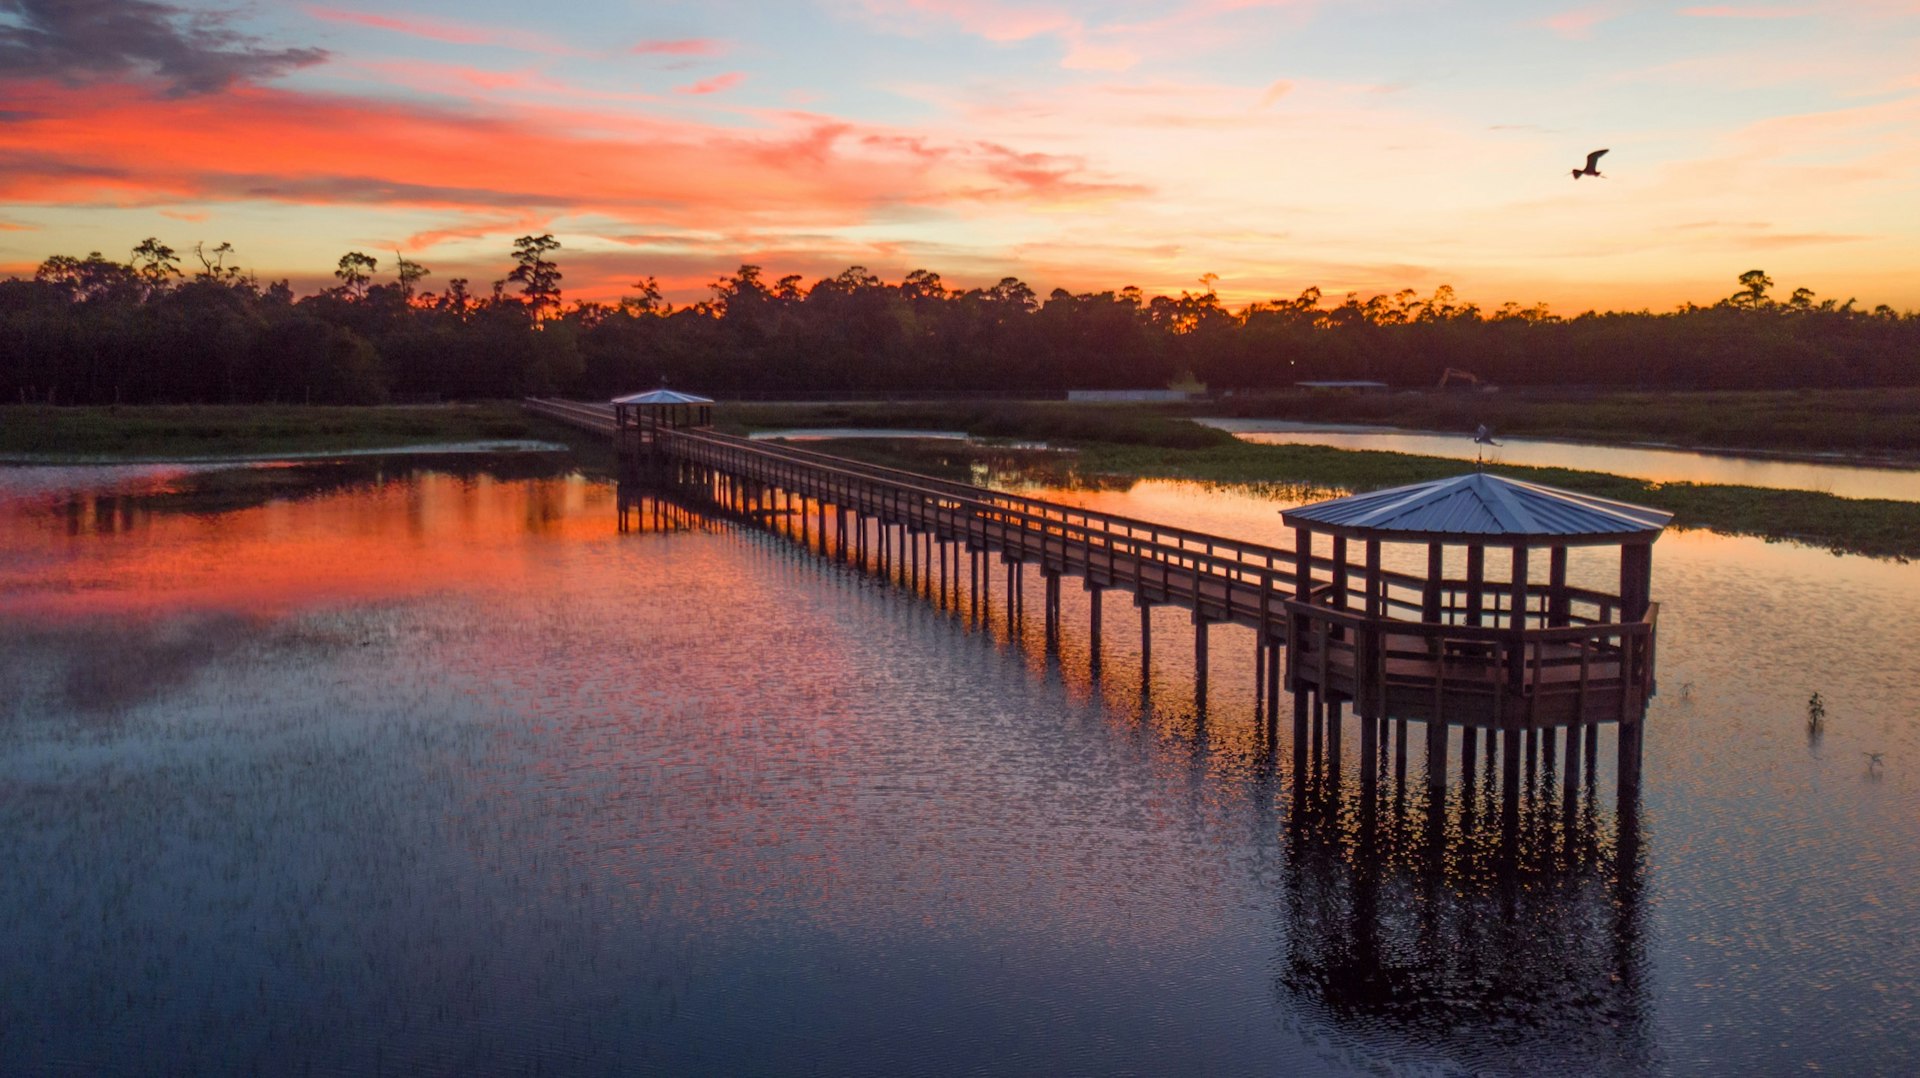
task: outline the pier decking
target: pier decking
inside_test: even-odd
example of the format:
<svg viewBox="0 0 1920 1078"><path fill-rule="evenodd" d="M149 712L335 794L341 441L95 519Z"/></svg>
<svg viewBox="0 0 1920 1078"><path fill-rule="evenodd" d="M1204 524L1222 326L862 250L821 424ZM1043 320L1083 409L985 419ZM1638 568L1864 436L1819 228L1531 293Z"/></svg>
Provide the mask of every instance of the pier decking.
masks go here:
<svg viewBox="0 0 1920 1078"><path fill-rule="evenodd" d="M978 597L995 555L1006 568L1014 604L1019 566L1034 565L1044 579L1048 638L1057 631L1061 577L1080 577L1092 598L1091 632L1101 632L1101 593L1112 587L1129 591L1140 610L1143 654L1151 648L1150 607L1169 604L1189 611L1195 628L1196 696L1204 708L1209 626L1228 622L1254 630L1260 699L1271 722L1283 687L1292 694L1296 732L1349 704L1363 720L1362 760L1371 760L1393 719L1403 760L1408 719L1428 724L1429 781L1443 781L1447 726L1465 727L1463 752L1471 759L1477 730L1506 735L1507 767L1517 768L1522 737L1529 751L1564 727L1569 764L1593 750L1594 723L1620 723L1621 776L1638 773L1639 723L1653 690L1656 607L1645 594L1642 548L1623 548L1623 587L1618 595L1567 586L1564 545L1553 549L1553 572L1546 582L1528 582L1524 547L1516 546L1514 577L1487 582L1477 547L1462 580L1441 575L1437 546L1424 576L1382 569L1378 541L1368 542L1364 561L1348 560L1344 536L1317 547L1301 525L1290 550L1055 503L694 427L624 421L608 406L535 399L526 407L550 418L613 436L626 468L684 496L741 512L798 514L806 543L824 556L867 560L870 541L881 564L931 589L936 562L942 595L966 559L970 597Z"/></svg>

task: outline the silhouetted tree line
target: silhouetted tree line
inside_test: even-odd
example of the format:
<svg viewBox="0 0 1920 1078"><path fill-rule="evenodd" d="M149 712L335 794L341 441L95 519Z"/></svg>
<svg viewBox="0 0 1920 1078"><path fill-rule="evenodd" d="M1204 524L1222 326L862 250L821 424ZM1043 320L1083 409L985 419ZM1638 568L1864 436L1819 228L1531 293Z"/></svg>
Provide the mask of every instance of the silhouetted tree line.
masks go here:
<svg viewBox="0 0 1920 1078"><path fill-rule="evenodd" d="M265 284L233 265L230 245L193 247L191 264L155 238L142 242L124 264L93 254L50 257L29 280L0 281L0 399L73 403L308 401L321 403L562 393L599 398L661 383L719 394L887 390L1060 392L1069 388L1157 387L1190 373L1216 390L1282 389L1302 380L1369 379L1405 386L1434 385L1448 366L1468 369L1498 384L1700 389L1920 385L1920 315L1818 299L1804 288L1777 302L1763 271L1743 273L1738 292L1710 306L1558 317L1541 306L1486 309L1456 300L1451 288L1326 302L1319 289L1230 311L1204 278L1205 291L1147 297L1137 289L1040 297L1015 277L984 288L951 289L934 273L919 269L893 285L857 266L807 286L798 275L769 281L751 264L713 282L711 300L675 307L648 277L617 303L564 302L553 236L517 239L510 273L480 293L458 278L436 293L422 287L428 268L396 254L390 279L379 279L380 259L356 250L339 259L336 286L299 298L285 280Z"/></svg>

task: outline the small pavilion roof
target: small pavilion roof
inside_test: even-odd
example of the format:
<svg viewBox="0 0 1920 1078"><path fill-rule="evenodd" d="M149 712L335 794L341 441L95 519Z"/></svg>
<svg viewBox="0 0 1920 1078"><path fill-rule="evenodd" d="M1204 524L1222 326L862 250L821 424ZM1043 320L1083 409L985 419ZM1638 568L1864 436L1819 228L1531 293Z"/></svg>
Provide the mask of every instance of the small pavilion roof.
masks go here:
<svg viewBox="0 0 1920 1078"><path fill-rule="evenodd" d="M1668 512L1484 473L1471 474L1350 496L1283 511L1284 523L1350 537L1513 546L1534 544L1552 545L1624 542L1639 536L1656 536L1673 517Z"/></svg>
<svg viewBox="0 0 1920 1078"><path fill-rule="evenodd" d="M714 404L712 399L663 388L656 389L615 398L610 402L617 405L658 406L693 405Z"/></svg>

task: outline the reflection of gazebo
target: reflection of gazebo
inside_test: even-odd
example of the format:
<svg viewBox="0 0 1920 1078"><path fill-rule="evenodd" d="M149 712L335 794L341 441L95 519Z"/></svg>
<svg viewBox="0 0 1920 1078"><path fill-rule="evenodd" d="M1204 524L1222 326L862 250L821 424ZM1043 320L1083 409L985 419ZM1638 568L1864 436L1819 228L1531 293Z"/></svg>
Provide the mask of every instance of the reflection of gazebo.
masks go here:
<svg viewBox="0 0 1920 1078"><path fill-rule="evenodd" d="M1357 714L1518 731L1614 720L1636 724L1653 689L1655 607L1650 597L1651 545L1671 517L1670 513L1481 473L1327 501L1283 512L1301 559L1296 599L1289 603L1289 683L1328 702L1351 701ZM1573 587L1566 582L1569 546L1618 546L1621 581L1616 594ZM1381 547L1388 542L1427 545L1425 575L1384 572ZM1316 582L1309 571L1314 533L1331 536L1331 574ZM1487 580L1487 548L1508 549L1511 567L1504 580ZM1358 590L1349 578L1348 541L1364 543L1364 571ZM1448 546L1465 548L1465 576L1452 579L1444 573ZM1546 583L1535 582L1532 552L1548 550Z"/></svg>

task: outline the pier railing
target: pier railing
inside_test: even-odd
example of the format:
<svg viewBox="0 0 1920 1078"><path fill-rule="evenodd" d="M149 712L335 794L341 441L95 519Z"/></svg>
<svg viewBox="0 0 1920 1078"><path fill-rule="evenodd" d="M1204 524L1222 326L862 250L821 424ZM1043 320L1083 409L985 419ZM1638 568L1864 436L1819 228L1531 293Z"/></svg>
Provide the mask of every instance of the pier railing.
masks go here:
<svg viewBox="0 0 1920 1078"><path fill-rule="evenodd" d="M1597 712L1611 712L1623 719L1638 713L1654 690L1654 640L1659 605L1651 603L1646 617L1634 622L1584 621L1564 626L1525 621L1520 628L1406 620L1374 616L1336 606L1335 588L1322 584L1305 601L1289 600L1286 645L1291 678L1352 699L1356 713L1523 729L1591 721Z"/></svg>
<svg viewBox="0 0 1920 1078"><path fill-rule="evenodd" d="M1329 556L1324 547L1302 560L1299 552L838 457L787 444L733 437L707 428L662 428L647 445L620 446L681 483L701 488L722 478L734 488L778 493L778 500L752 502L758 508L822 515L832 506L844 535L849 514L1018 563L1037 564L1048 576L1079 575L1091 586L1126 588L1141 605L1175 605L1189 609L1197 624L1231 622L1254 628L1263 648L1287 647L1287 685L1350 700L1359 714L1522 729L1634 716L1653 692L1654 606L1642 621L1618 621L1619 596L1565 585L1487 581L1423 577ZM528 408L566 423L619 436L619 428L609 407L538 400Z"/></svg>

